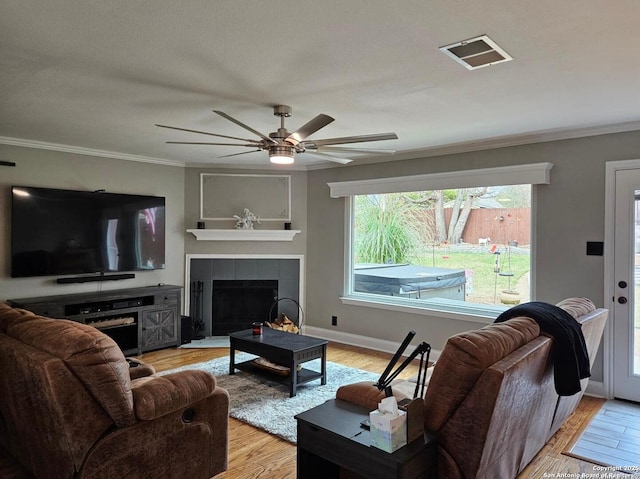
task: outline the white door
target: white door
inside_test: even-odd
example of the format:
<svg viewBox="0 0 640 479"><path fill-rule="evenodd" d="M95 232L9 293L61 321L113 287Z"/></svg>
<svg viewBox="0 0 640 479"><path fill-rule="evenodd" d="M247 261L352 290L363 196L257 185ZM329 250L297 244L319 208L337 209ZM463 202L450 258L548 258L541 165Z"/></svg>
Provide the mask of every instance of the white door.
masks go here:
<svg viewBox="0 0 640 479"><path fill-rule="evenodd" d="M627 169L615 171L615 211L613 228L614 242L613 275L614 279L612 311L613 329L613 362L612 369L614 397L640 402L640 195L640 169Z"/></svg>

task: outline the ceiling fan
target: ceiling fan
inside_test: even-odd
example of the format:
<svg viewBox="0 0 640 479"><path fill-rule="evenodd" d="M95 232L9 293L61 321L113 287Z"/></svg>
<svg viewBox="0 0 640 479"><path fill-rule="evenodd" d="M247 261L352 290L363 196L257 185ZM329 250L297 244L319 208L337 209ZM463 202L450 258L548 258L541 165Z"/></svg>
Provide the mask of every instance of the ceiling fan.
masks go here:
<svg viewBox="0 0 640 479"><path fill-rule="evenodd" d="M277 164L293 164L296 153L305 153L322 157L327 160L345 165L353 160L339 157L333 155L339 153L380 154L394 154L395 150L377 149L356 149L334 146L343 144L398 139L396 133L386 133L313 140L306 139L311 135L335 120L326 114L320 114L290 134L284 125L284 119L292 115L292 107L283 105L275 105L273 114L280 117L280 127L276 132L272 132L268 136L254 129L225 113L217 110L212 111L217 114L256 135L259 139L250 139L158 124L155 126L163 128L243 141L247 143L222 143L204 142L166 141L169 144L209 145L250 147L255 150L220 156L220 158L234 156L261 151L267 151L271 162Z"/></svg>

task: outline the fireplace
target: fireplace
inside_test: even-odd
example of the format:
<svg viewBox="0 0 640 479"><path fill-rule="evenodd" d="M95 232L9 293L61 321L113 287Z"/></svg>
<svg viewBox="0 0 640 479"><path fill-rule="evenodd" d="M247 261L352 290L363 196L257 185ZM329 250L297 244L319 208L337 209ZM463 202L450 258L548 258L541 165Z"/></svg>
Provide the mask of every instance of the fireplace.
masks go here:
<svg viewBox="0 0 640 479"><path fill-rule="evenodd" d="M252 322L270 320L274 319L275 313L268 316L272 307L278 296L278 280L214 280L212 290L212 336L226 335L230 332L250 328Z"/></svg>
<svg viewBox="0 0 640 479"><path fill-rule="evenodd" d="M303 274L304 268L303 255L282 255L258 254L244 255L222 254L187 255L187 270L188 286L185 296L185 309L196 325L200 336L225 336L228 332L249 328L254 321L266 321L271 312L271 318L275 318L284 313L295 322L300 316L304 306L303 287ZM222 295L224 299L213 298L217 295Z"/></svg>

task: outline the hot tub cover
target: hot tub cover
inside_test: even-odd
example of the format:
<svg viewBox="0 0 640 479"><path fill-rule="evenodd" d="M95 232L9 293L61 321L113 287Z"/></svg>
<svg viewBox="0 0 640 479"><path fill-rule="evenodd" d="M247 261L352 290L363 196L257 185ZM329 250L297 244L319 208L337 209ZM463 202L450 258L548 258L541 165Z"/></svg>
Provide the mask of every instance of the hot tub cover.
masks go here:
<svg viewBox="0 0 640 479"><path fill-rule="evenodd" d="M379 294L407 294L411 292L442 289L456 287L465 283L465 271L461 269L456 269L429 267L406 264L393 264L389 265L379 264L361 264L355 266L355 291Z"/></svg>

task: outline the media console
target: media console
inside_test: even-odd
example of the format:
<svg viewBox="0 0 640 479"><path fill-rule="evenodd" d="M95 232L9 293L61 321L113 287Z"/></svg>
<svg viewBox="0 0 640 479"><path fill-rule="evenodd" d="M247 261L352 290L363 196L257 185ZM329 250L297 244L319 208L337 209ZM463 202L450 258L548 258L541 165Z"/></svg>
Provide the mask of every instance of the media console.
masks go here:
<svg viewBox="0 0 640 479"><path fill-rule="evenodd" d="M42 316L60 319L68 319L90 325L95 327L114 339L125 355L135 355L147 351L180 345L180 299L181 287L172 285L160 285L108 291L7 300L11 306L26 309Z"/></svg>

